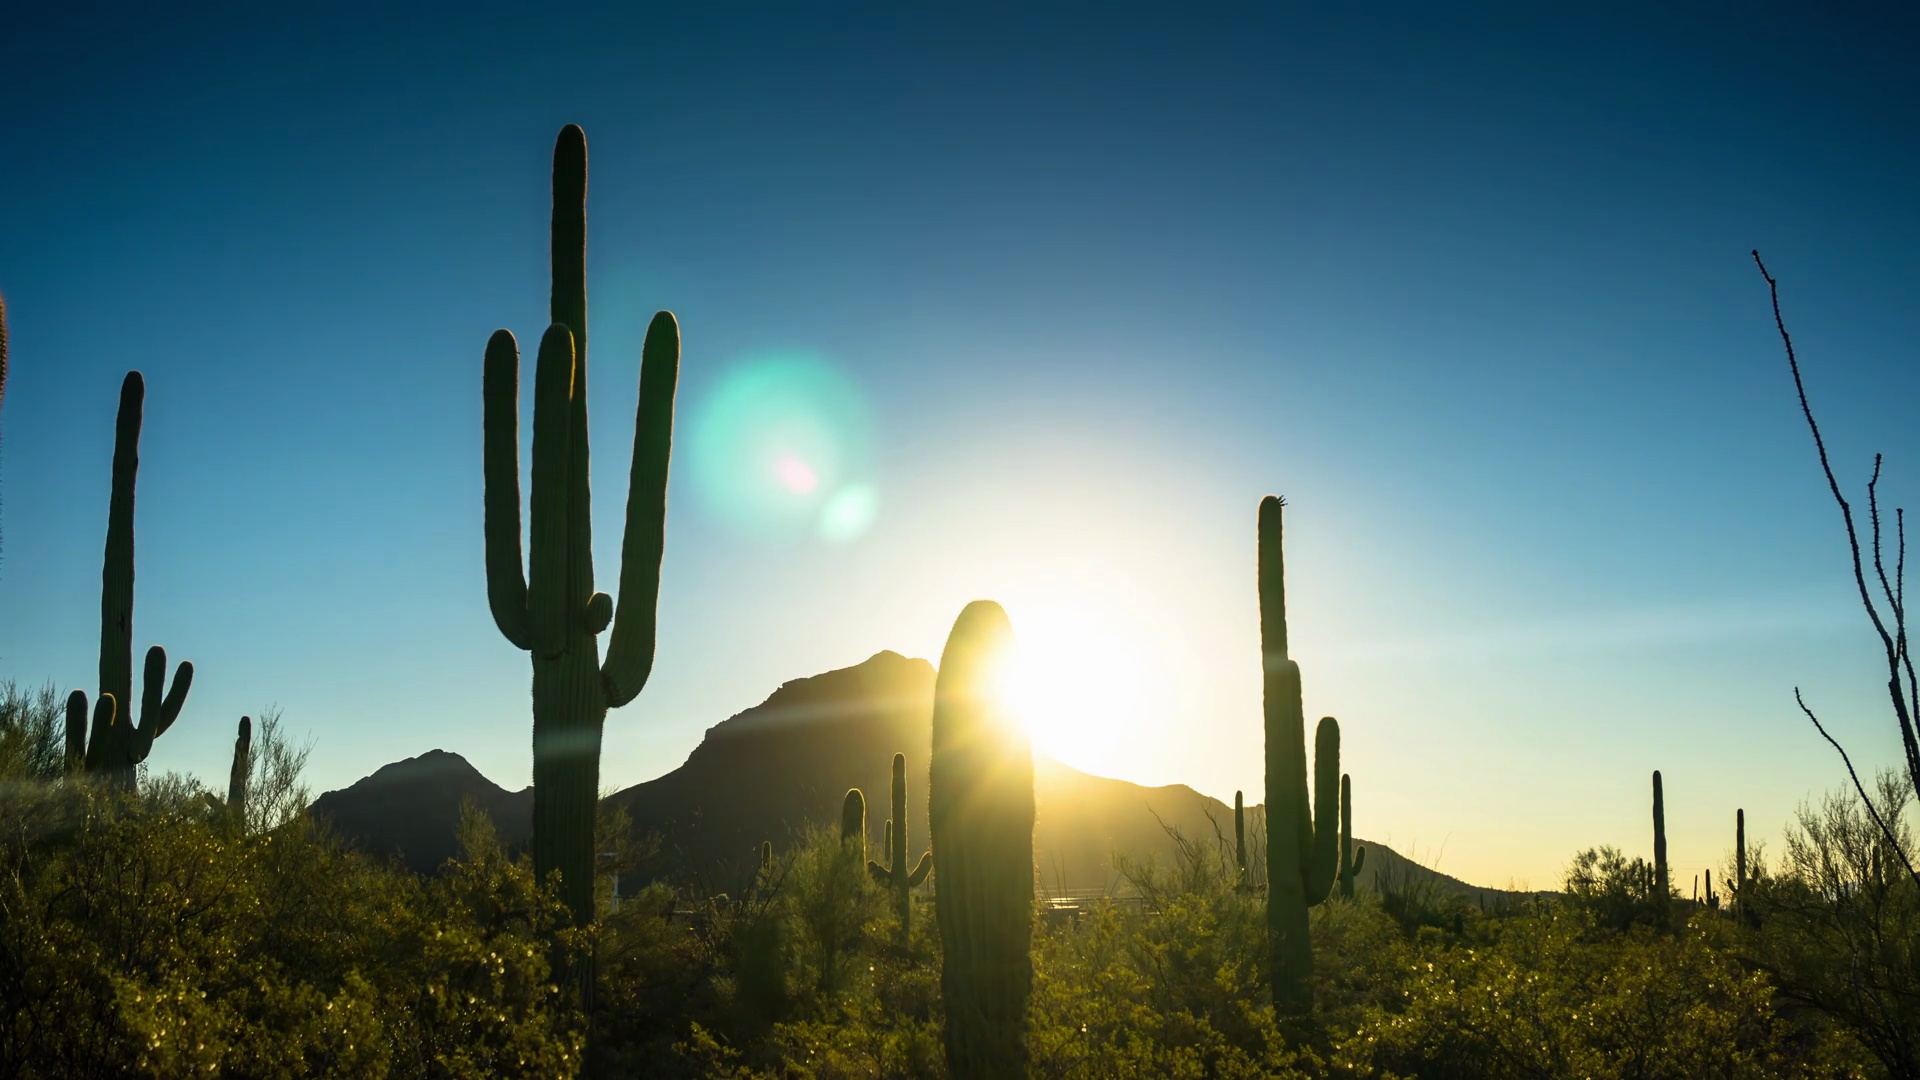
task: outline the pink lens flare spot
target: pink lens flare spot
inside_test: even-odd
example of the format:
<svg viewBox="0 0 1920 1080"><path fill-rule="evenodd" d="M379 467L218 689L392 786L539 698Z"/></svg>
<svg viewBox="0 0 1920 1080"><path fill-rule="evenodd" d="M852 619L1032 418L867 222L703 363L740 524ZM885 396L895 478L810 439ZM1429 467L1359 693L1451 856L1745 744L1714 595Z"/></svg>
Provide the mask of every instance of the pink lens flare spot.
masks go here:
<svg viewBox="0 0 1920 1080"><path fill-rule="evenodd" d="M790 454L782 454L774 462L774 474L779 483L786 489L795 494L804 495L813 491L818 482L817 474L807 463Z"/></svg>

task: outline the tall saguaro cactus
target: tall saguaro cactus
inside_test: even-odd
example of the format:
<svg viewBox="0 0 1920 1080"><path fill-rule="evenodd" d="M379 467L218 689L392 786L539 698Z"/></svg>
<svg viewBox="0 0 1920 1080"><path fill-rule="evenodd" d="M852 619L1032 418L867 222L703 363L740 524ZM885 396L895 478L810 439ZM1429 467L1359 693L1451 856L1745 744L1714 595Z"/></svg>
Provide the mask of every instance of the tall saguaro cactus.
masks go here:
<svg viewBox="0 0 1920 1080"><path fill-rule="evenodd" d="M595 591L592 558L587 397L585 259L586 143L580 127L567 125L554 149L551 239L552 274L551 323L540 343L536 369L528 557L523 573L518 429L519 353L512 333L496 330L485 353L484 400L485 541L489 602L496 624L510 643L532 654L534 811L533 850L537 875L560 872L564 896L578 924L591 923L594 909L594 820L606 710L628 704L643 689L653 665L673 407L680 352L678 325L667 311L655 314L644 340L621 558L618 611L609 595ZM605 663L600 662L598 633L613 627Z"/></svg>
<svg viewBox="0 0 1920 1080"><path fill-rule="evenodd" d="M1741 918L1745 916L1745 898L1747 879L1745 832L1744 825L1744 808L1736 808L1736 878L1731 899L1736 919Z"/></svg>
<svg viewBox="0 0 1920 1080"><path fill-rule="evenodd" d="M1670 895L1663 789L1661 773L1656 769L1652 774L1654 845L1654 902L1663 911L1667 908Z"/></svg>
<svg viewBox="0 0 1920 1080"><path fill-rule="evenodd" d="M1364 866L1365 848L1355 849L1353 845L1351 799L1351 775L1343 775L1341 779L1340 796L1340 858L1338 875L1340 895L1345 899L1353 899L1355 895L1355 883Z"/></svg>
<svg viewBox="0 0 1920 1080"><path fill-rule="evenodd" d="M5 297L0 295L0 408L4 407L5 394L8 366L8 354Z"/></svg>
<svg viewBox="0 0 1920 1080"><path fill-rule="evenodd" d="M1237 873L1236 887L1243 888L1249 885L1248 874L1244 803L1243 792L1236 789L1234 807L1235 863Z"/></svg>
<svg viewBox="0 0 1920 1080"><path fill-rule="evenodd" d="M230 772L229 785L226 807L236 823L244 827L246 820L246 802L250 775L252 728L250 717L244 716L239 721Z"/></svg>
<svg viewBox="0 0 1920 1080"><path fill-rule="evenodd" d="M959 1080L1026 1076L1027 1010L1033 975L1030 949L1034 915L1033 829L1036 821L1030 740L1009 715L998 686L1014 642L1010 622L998 603L976 600L961 612L943 651L935 686L929 790L936 917L943 945L942 994L946 1009L946 1055L951 1074ZM904 819L895 830L895 844L904 836Z"/></svg>
<svg viewBox="0 0 1920 1080"><path fill-rule="evenodd" d="M924 881L932 865L932 851L924 853L910 871L907 866L908 834L906 762L904 753L896 753L893 758L890 791L891 818L886 822L884 840L885 854L889 861L887 867L869 860L868 869L874 880L892 890L899 927L899 941L903 947L910 939L911 911L911 890Z"/></svg>
<svg viewBox="0 0 1920 1080"><path fill-rule="evenodd" d="M134 593L134 515L139 443L144 401L144 381L139 371L130 371L123 381L117 417L107 532L103 562L99 667L100 704L94 711L90 736L79 733L72 720L86 711L86 694L77 690L69 700L68 750L71 761L77 750L87 772L101 773L118 786L130 790L137 785L137 767L150 755L152 743L176 721L193 682L193 664L184 660L178 665L171 690L166 687L166 652L160 645L151 646L145 657L138 721L132 716L132 624Z"/></svg>
<svg viewBox="0 0 1920 1080"><path fill-rule="evenodd" d="M1305 1013L1312 1005L1312 957L1307 911L1330 895L1338 869L1338 837L1334 809L1339 800L1339 728L1333 717L1322 718L1316 730L1313 778L1313 807L1309 807L1301 677L1298 665L1289 657L1285 602L1282 520L1283 500L1269 495L1260 504L1258 522L1258 585L1264 677L1263 691L1267 824L1268 925L1271 942L1270 980L1275 1008L1284 1013Z"/></svg>

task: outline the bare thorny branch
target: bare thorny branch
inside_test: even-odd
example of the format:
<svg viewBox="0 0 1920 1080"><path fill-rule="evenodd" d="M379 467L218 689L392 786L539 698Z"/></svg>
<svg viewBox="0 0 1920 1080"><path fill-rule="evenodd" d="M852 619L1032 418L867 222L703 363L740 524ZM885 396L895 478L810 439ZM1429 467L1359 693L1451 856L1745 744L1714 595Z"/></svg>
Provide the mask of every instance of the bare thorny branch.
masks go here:
<svg viewBox="0 0 1920 1080"><path fill-rule="evenodd" d="M1900 731L1909 783L1920 798L1920 740L1916 739L1913 711L1920 692L1907 636L1904 599L1904 512L1896 507L1896 555L1893 578L1889 579L1882 552L1883 529L1877 494L1883 456L1875 454L1873 473L1867 486L1872 567L1891 618L1891 627L1868 585L1859 536L1851 508L1834 474L1820 429L1810 407L1794 347L1780 311L1777 283L1755 249L1751 254L1768 287L1776 326L1785 349L1801 409L1814 441L1821 467L1841 514L1850 549L1854 577L1860 599L1882 643L1888 670L1887 691ZM1920 885L1920 876L1888 823L1873 803L1845 751L1806 704L1796 686L1795 700L1823 737L1839 752L1860 798L1891 849L1898 853L1910 876Z"/></svg>

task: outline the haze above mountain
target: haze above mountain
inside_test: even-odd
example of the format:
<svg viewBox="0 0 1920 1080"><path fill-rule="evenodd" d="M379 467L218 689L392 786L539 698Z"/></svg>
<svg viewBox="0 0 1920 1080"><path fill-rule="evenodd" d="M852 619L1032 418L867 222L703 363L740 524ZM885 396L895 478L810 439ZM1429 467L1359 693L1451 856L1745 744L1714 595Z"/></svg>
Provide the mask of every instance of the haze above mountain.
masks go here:
<svg viewBox="0 0 1920 1080"><path fill-rule="evenodd" d="M888 816L891 761L895 753L907 754L909 851L927 848L926 789L935 670L931 663L885 650L856 665L784 683L762 703L710 727L683 765L653 780L616 791L602 805L626 809L636 836L658 834L660 851L642 872L717 892L735 888L751 874L762 840L784 850L809 823L837 824L845 791L856 786L867 796L869 842L877 848ZM1183 785L1149 787L1086 773L1035 752L1036 852L1040 888L1050 894L1125 890L1115 859L1171 861L1177 848L1168 830L1194 840L1231 844L1232 807ZM456 853L455 831L463 801L470 798L491 817L508 847L524 847L531 834L532 788L509 791L490 781L457 753L439 749L387 765L345 789L324 793L311 809L345 838L370 851L395 855L417 872L430 873ZM1356 840L1369 850L1361 885L1370 886L1380 874L1430 875L1457 892L1496 894L1412 863L1378 843ZM1263 808L1248 806L1250 847L1262 826Z"/></svg>

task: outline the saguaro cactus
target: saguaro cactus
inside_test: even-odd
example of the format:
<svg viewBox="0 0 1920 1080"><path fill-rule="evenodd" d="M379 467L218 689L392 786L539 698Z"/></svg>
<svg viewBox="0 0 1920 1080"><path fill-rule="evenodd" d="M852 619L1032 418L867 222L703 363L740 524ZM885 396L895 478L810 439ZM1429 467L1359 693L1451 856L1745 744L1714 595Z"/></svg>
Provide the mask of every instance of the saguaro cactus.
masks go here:
<svg viewBox="0 0 1920 1080"><path fill-rule="evenodd" d="M239 722L231 766L227 802L227 809L236 822L244 826L250 768L252 725L249 717L243 716Z"/></svg>
<svg viewBox="0 0 1920 1080"><path fill-rule="evenodd" d="M1245 832L1245 818L1243 792L1236 789L1234 807L1235 861L1237 873L1236 886L1242 888L1248 885L1247 851Z"/></svg>
<svg viewBox="0 0 1920 1080"><path fill-rule="evenodd" d="M843 801L840 836L843 844L857 842L864 853L866 842L866 811L864 795L858 787L849 789Z"/></svg>
<svg viewBox="0 0 1920 1080"><path fill-rule="evenodd" d="M621 559L618 612L611 597L595 591L591 533L587 397L585 259L586 142L580 128L569 124L557 137L553 164L551 324L541 340L536 369L528 562L523 573L518 425L519 353L512 333L497 330L486 348L484 384L485 544L489 607L506 640L532 654L534 808L533 847L536 874L561 873L563 895L579 925L591 922L594 911L594 823L605 712L630 702L646 684L653 662L673 407L680 352L678 325L667 311L654 315L644 341ZM597 635L613 625L604 666Z"/></svg>
<svg viewBox="0 0 1920 1080"><path fill-rule="evenodd" d="M1264 676L1263 684L1267 825L1268 924L1272 947L1270 977L1275 1008L1286 1013L1306 1013L1312 1006L1312 957L1307 910L1329 896L1338 870L1338 839L1335 816L1339 790L1339 728L1333 717L1322 718L1315 733L1313 806L1309 808L1300 669L1289 657L1285 597L1281 499L1269 495L1260 505L1258 523L1258 584Z"/></svg>
<svg viewBox="0 0 1920 1080"><path fill-rule="evenodd" d="M137 784L137 768L150 754L153 741L167 730L178 717L193 681L193 665L185 660L178 665L171 690L166 689L166 653L159 644L150 648L145 659L139 720L131 716L134 577L134 515L139 443L144 399L144 381L139 371L130 371L123 381L116 424L108 525L103 564L101 645L99 659L99 687L103 707L95 708L90 735L78 737L86 771L104 774L112 783L131 791ZM69 755L75 751L75 698L69 698ZM79 714L85 714L85 694L76 690Z"/></svg>
<svg viewBox="0 0 1920 1080"><path fill-rule="evenodd" d="M4 296L0 296L0 409L4 406L6 382L8 367L8 356L5 301Z"/></svg>
<svg viewBox="0 0 1920 1080"><path fill-rule="evenodd" d="M1736 808L1736 878L1732 898L1732 902L1736 918L1745 917L1745 897L1747 881L1746 854L1746 846L1744 836L1744 808Z"/></svg>
<svg viewBox="0 0 1920 1080"><path fill-rule="evenodd" d="M1662 779L1660 771L1656 770L1652 773L1654 844L1654 881L1653 886L1655 903L1663 912L1668 904L1670 895Z"/></svg>
<svg viewBox="0 0 1920 1080"><path fill-rule="evenodd" d="M876 881L892 890L899 927L899 941L903 947L910 939L911 907L911 890L924 881L932 864L932 851L924 853L910 871L906 865L908 840L906 762L904 753L896 753L893 758L890 797L892 817L886 822L884 838L885 855L889 860L887 867L870 860L868 864L868 871Z"/></svg>
<svg viewBox="0 0 1920 1080"><path fill-rule="evenodd" d="M1351 801L1351 775L1343 775L1341 779L1340 800L1340 861L1338 874L1340 894L1344 899L1353 899L1355 894L1355 883L1364 866L1365 848L1353 848Z"/></svg>
<svg viewBox="0 0 1920 1080"><path fill-rule="evenodd" d="M1035 821L1032 754L1028 737L1011 719L998 685L1013 644L1012 628L999 604L977 600L962 611L943 650L935 687L929 801L937 921L943 945L942 994L946 1009L946 1055L951 1074L959 1080L1026 1076L1027 1007L1033 978L1030 948L1034 914L1033 832ZM895 828L896 845L905 831Z"/></svg>

